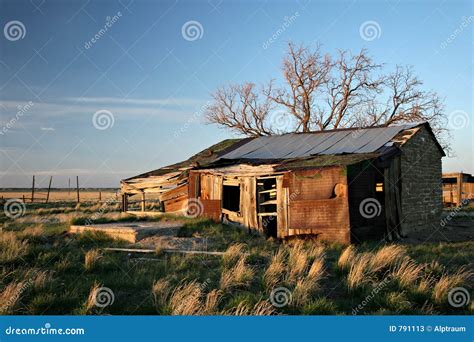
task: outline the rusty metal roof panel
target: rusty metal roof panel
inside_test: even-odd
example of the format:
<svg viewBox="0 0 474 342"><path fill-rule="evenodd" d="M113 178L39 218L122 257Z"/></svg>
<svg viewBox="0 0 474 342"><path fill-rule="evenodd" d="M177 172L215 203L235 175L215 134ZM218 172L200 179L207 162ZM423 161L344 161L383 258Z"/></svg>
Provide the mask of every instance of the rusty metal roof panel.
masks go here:
<svg viewBox="0 0 474 342"><path fill-rule="evenodd" d="M266 136L253 139L232 151L226 154L222 155L220 159L284 159L306 157L316 155L344 154L357 153L371 153L375 152L391 141L397 134L404 130L412 128L419 124L409 124L401 126L396 126L329 131L310 133L294 133L275 136Z"/></svg>

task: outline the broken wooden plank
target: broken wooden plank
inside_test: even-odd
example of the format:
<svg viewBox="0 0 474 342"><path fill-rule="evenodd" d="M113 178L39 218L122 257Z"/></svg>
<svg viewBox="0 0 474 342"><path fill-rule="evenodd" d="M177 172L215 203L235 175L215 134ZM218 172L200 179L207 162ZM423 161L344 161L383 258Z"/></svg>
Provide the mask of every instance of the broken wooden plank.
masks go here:
<svg viewBox="0 0 474 342"><path fill-rule="evenodd" d="M170 253L191 254L213 255L223 256L224 252L210 251L203 251L185 250L163 249L164 250L159 250L159 252ZM157 250L153 249L143 249L123 248L104 248L105 251L125 252L132 253L157 253Z"/></svg>

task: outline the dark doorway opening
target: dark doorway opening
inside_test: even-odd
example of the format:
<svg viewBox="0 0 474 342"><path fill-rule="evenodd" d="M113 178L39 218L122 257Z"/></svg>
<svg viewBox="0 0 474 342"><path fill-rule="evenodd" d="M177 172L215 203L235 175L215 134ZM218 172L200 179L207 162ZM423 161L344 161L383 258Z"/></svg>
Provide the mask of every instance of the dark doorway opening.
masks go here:
<svg viewBox="0 0 474 342"><path fill-rule="evenodd" d="M240 210L240 186L238 185L223 185L223 201L222 205L223 209L226 209L235 212L239 212Z"/></svg>
<svg viewBox="0 0 474 342"><path fill-rule="evenodd" d="M257 179L257 214L259 221L259 225L261 229L268 237L277 237L277 200L276 177L266 177Z"/></svg>

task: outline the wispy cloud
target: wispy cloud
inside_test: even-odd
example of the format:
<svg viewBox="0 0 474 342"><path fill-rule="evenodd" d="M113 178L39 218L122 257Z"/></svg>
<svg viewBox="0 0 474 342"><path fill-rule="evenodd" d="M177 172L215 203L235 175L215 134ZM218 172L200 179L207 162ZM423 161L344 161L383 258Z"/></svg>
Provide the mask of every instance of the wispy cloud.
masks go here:
<svg viewBox="0 0 474 342"><path fill-rule="evenodd" d="M54 131L56 130L52 127L41 127L40 129L43 131Z"/></svg>
<svg viewBox="0 0 474 342"><path fill-rule="evenodd" d="M176 98L172 97L166 98L149 99L137 98L127 98L105 97L89 97L73 98L69 97L64 99L70 102L75 102L95 104L128 105L148 106L152 105L161 106L195 106L202 105L205 101L197 99L189 98Z"/></svg>
<svg viewBox="0 0 474 342"><path fill-rule="evenodd" d="M44 124L44 120L50 119L56 122L59 119L66 119L70 122L75 119L83 118L92 115L99 110L108 110L117 118L125 120L134 119L142 117L155 117L159 118L160 122L179 123L183 123L196 112L200 112L203 101L195 99L177 98L155 99L125 99L109 97L85 97L83 98L66 98L42 102L33 102L34 106L24 116L21 120L21 125L38 127L39 125ZM0 125L4 125L15 116L18 110L32 101L7 100L3 100L0 112ZM41 130L47 131L52 126L40 126Z"/></svg>

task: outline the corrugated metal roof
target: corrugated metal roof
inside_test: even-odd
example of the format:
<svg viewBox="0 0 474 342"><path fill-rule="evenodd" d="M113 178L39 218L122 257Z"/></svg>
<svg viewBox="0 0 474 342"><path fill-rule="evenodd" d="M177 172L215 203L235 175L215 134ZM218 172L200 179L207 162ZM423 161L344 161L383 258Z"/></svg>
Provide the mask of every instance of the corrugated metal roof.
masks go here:
<svg viewBox="0 0 474 342"><path fill-rule="evenodd" d="M405 130L418 126L420 124L406 124L408 125L384 127L368 128L349 130L339 130L310 133L295 133L276 136L264 136L253 139L241 146L221 156L219 159L284 159L306 157L317 155L373 153L389 143L399 133Z"/></svg>

